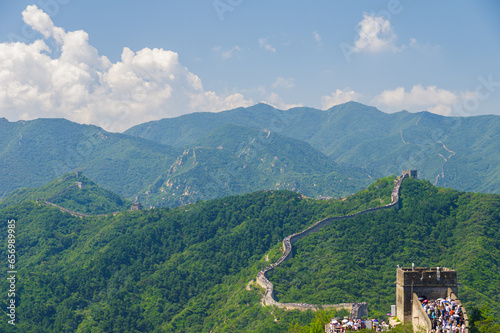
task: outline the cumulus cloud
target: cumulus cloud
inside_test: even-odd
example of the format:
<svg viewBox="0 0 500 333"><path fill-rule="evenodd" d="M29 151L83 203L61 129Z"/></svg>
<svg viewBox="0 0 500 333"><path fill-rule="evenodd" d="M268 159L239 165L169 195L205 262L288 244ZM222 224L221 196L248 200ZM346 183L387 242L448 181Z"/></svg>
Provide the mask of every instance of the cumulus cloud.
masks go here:
<svg viewBox="0 0 500 333"><path fill-rule="evenodd" d="M293 78L287 78L277 77L275 81L272 86L275 88L291 88L295 86L295 83Z"/></svg>
<svg viewBox="0 0 500 333"><path fill-rule="evenodd" d="M445 116L451 116L452 114L452 107L451 105L439 104L437 105L428 107L428 110L429 112Z"/></svg>
<svg viewBox="0 0 500 333"><path fill-rule="evenodd" d="M32 44L18 43L0 43L0 114L10 120L27 119L42 117L63 117L76 122L96 124L112 131L122 131L133 125L146 121L175 116L196 111L207 111L214 112L237 107L251 105L252 101L237 93L226 96L220 96L211 91L205 91L200 78L191 72L179 62L177 53L161 49L151 49L147 48L134 52L125 46L120 61L112 64L106 56L100 56L98 52L88 41L88 34L83 31L74 31L66 32L61 28L55 26L49 16L35 5L27 7L23 14L24 21L34 29L42 34L45 40L36 40ZM51 50L45 41L52 38L58 50Z"/></svg>
<svg viewBox="0 0 500 333"><path fill-rule="evenodd" d="M278 109L285 110L287 110L294 107L299 107L304 106L300 103L296 104L289 104L284 101L277 93L273 92L267 95L267 96L265 101L262 101Z"/></svg>
<svg viewBox="0 0 500 333"><path fill-rule="evenodd" d="M379 52L388 50L393 51L397 51L401 49L395 46L396 34L394 33L390 23L387 19L382 16L376 17L373 15L364 14L364 17L362 21L358 23L359 31L359 35L354 45L353 51L357 53L364 52Z"/></svg>
<svg viewBox="0 0 500 333"><path fill-rule="evenodd" d="M374 98L372 103L383 108L387 108L391 111L399 111L403 109L410 111L418 111L427 110L434 113L446 116L450 116L452 113L452 106L462 101L467 98L468 94L464 92L460 95L444 89L439 89L435 86L424 87L421 85L414 85L410 91L406 91L404 87L398 87L392 90L385 90Z"/></svg>
<svg viewBox="0 0 500 333"><path fill-rule="evenodd" d="M276 51L276 50L271 44L267 42L267 38L260 38L259 41L259 46L272 53L275 53Z"/></svg>
<svg viewBox="0 0 500 333"><path fill-rule="evenodd" d="M358 101L361 96L362 95L354 91L347 87L342 90L338 89L331 94L326 96L322 96L322 108L325 110L330 108L336 105L342 104L351 101Z"/></svg>
<svg viewBox="0 0 500 333"><path fill-rule="evenodd" d="M22 14L24 20L26 24L30 25L33 29L39 32L46 38L48 38L52 36L59 41L61 41L64 35L64 30L61 28L55 27L52 21L48 15L42 11L36 6L28 6Z"/></svg>

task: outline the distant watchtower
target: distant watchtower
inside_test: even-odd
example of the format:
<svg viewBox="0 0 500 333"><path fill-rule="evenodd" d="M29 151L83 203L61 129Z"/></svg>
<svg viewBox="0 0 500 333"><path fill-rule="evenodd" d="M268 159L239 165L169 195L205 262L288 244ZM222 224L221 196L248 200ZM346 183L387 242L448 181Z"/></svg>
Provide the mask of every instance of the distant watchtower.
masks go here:
<svg viewBox="0 0 500 333"><path fill-rule="evenodd" d="M456 271L443 267L431 267L429 270L425 267L420 267L416 268L397 268L396 305L397 317L403 322L408 322L413 320L412 311L413 302L415 293L418 297L423 297L427 299L432 299L445 298L449 296L449 288L452 293L457 295L457 276Z"/></svg>
<svg viewBox="0 0 500 333"><path fill-rule="evenodd" d="M417 172L417 170L403 170L403 172L402 173L404 177L406 175L410 178L418 179Z"/></svg>
<svg viewBox="0 0 500 333"><path fill-rule="evenodd" d="M130 209L130 210L134 211L135 210L142 210L143 208L144 207L140 204L142 203L136 202L134 203L133 203Z"/></svg>

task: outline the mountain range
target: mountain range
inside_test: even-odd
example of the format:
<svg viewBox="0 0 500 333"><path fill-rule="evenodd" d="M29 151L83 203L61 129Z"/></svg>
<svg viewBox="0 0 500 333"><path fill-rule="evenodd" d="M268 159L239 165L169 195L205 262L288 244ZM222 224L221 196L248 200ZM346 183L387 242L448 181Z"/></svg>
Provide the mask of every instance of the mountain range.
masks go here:
<svg viewBox="0 0 500 333"><path fill-rule="evenodd" d="M266 104L258 104L248 108L241 108L219 113L197 113L145 123L133 127L124 133L177 147L192 144L216 127L226 124L251 127L266 130L306 142L338 163L363 169L370 174L380 175L397 174L404 169L418 169L421 177L427 179L436 185L455 188L461 190L500 193L500 170L497 166L500 161L500 117L491 115L471 117L446 117L424 111L416 113L404 111L391 114L384 113L375 108L354 102L348 102L325 111L303 107L293 108L285 111L276 109Z"/></svg>
<svg viewBox="0 0 500 333"><path fill-rule="evenodd" d="M404 169L418 169L419 176L435 184L460 190L500 193L500 116L484 116L461 118L440 116L426 112L414 113L403 111L392 114L386 114L374 108L350 101L325 111L305 107L293 108L285 111L263 104L216 113L197 113L140 124L122 133L111 133L92 125L81 125L62 119L41 119L13 122L0 118L0 199L18 189L39 187L70 171L81 171L89 178L108 189L132 201L138 200L147 206L173 206L264 189L286 189L296 191L310 197L338 197L351 194L365 187L375 178L399 173Z"/></svg>

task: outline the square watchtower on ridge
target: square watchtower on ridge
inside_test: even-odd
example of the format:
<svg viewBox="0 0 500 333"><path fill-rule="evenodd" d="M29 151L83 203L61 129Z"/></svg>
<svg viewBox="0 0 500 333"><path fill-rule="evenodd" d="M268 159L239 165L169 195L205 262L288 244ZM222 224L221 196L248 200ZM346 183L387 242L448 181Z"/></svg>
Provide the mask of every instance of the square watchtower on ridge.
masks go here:
<svg viewBox="0 0 500 333"><path fill-rule="evenodd" d="M410 268L397 268L396 295L396 316L403 322L412 322L412 302L414 293L419 297L423 297L427 299L447 298L448 294L448 287L456 295L458 294L457 279L456 271L443 267L432 267L428 269L424 267Z"/></svg>
<svg viewBox="0 0 500 333"><path fill-rule="evenodd" d="M403 170L402 175L403 173L403 176L407 175L410 178L418 179L417 170Z"/></svg>
<svg viewBox="0 0 500 333"><path fill-rule="evenodd" d="M144 207L140 204L142 203L136 202L134 203L133 203L130 209L131 210L133 211L138 210L142 210L143 208Z"/></svg>

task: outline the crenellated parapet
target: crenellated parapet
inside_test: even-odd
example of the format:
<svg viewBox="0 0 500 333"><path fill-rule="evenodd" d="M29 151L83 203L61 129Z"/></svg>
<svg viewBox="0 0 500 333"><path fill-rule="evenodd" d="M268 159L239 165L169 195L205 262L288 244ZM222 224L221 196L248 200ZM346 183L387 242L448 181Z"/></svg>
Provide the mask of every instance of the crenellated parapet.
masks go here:
<svg viewBox="0 0 500 333"><path fill-rule="evenodd" d="M402 174L404 175L402 176L407 176L411 178L418 179L418 175L417 170L403 170Z"/></svg>
<svg viewBox="0 0 500 333"><path fill-rule="evenodd" d="M433 330L431 321L428 315L424 310L423 305L419 300L448 300L452 301L460 307L464 318L464 324L465 332L468 332L468 317L464 307L456 297L458 289L457 274L454 270L444 267L416 267L406 268L397 268L396 281L396 314L399 320L403 322L411 322L415 330L422 329L427 332L431 332Z"/></svg>

